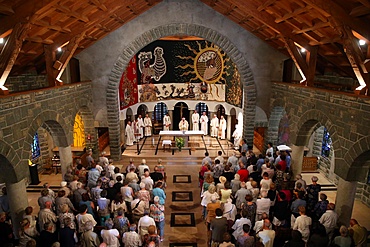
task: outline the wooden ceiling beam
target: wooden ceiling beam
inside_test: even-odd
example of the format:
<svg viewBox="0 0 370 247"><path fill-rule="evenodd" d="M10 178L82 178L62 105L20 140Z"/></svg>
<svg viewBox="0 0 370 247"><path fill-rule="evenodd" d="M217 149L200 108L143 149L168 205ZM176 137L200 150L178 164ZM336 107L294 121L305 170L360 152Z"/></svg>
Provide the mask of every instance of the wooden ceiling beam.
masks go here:
<svg viewBox="0 0 370 247"><path fill-rule="evenodd" d="M237 8L236 5L230 4L230 6L222 13L226 16L228 16Z"/></svg>
<svg viewBox="0 0 370 247"><path fill-rule="evenodd" d="M28 23L25 24L19 23L14 27L14 29L2 50L0 56L0 94L7 94L8 92L7 88L4 85L6 80L9 75L12 68L16 62L18 56L22 47L23 42L27 34L30 29L30 24Z"/></svg>
<svg viewBox="0 0 370 247"><path fill-rule="evenodd" d="M101 30L105 32L110 32L113 31L109 28L101 24L97 24L96 27Z"/></svg>
<svg viewBox="0 0 370 247"><path fill-rule="evenodd" d="M44 1L36 0L30 0L26 1L23 1L15 10L14 8L15 13L14 15L3 17L1 20L0 31L0 35L2 35L10 30L18 23L23 23L27 22L29 18L36 14L39 14L45 11L51 7L56 3L60 1L61 0L42 0Z"/></svg>
<svg viewBox="0 0 370 247"><path fill-rule="evenodd" d="M52 30L64 33L70 33L71 31L71 29L62 27L57 25L52 25L46 21L40 20L33 20L35 21L31 21L31 24L46 28Z"/></svg>
<svg viewBox="0 0 370 247"><path fill-rule="evenodd" d="M367 0L358 0L358 2L362 3L365 7L370 8L370 2Z"/></svg>
<svg viewBox="0 0 370 247"><path fill-rule="evenodd" d="M56 9L60 11L66 15L70 16L82 21L83 22L87 23L89 22L89 18L86 16L82 14L75 11L73 11L69 8L60 4L56 4L58 5L55 5Z"/></svg>
<svg viewBox="0 0 370 247"><path fill-rule="evenodd" d="M121 24L124 24L125 22L125 20L120 17L116 14L114 14L110 16L112 18L117 22Z"/></svg>
<svg viewBox="0 0 370 247"><path fill-rule="evenodd" d="M15 13L12 7L5 4L0 4L0 14L7 15L9 16L15 14Z"/></svg>
<svg viewBox="0 0 370 247"><path fill-rule="evenodd" d="M360 6L353 8L350 13L349 15L353 17L357 17L361 16L368 15L370 14L370 8L364 8L364 6Z"/></svg>
<svg viewBox="0 0 370 247"><path fill-rule="evenodd" d="M349 27L357 32L368 40L370 40L370 30L367 24L363 22L350 16L345 9L344 9L339 5L333 1L321 0L303 0L304 2L313 7L317 10L321 12L325 12L328 15L333 17L337 19L337 21L343 25L349 26Z"/></svg>
<svg viewBox="0 0 370 247"><path fill-rule="evenodd" d="M275 21L277 23L279 23L291 18L298 15L308 11L313 7L309 6L306 6L306 7L295 9L293 12L285 14L285 15L279 18L276 18Z"/></svg>
<svg viewBox="0 0 370 247"><path fill-rule="evenodd" d="M324 27L326 27L330 25L328 22L320 22L310 27L305 28L298 30L293 30L293 32L291 33L298 34L305 33L310 31L314 31L318 29L320 29Z"/></svg>
<svg viewBox="0 0 370 247"><path fill-rule="evenodd" d="M26 37L25 40L32 42L45 44L49 44L49 45L54 43L54 41L50 39L43 39L42 37L38 36L34 36L32 37Z"/></svg>
<svg viewBox="0 0 370 247"><path fill-rule="evenodd" d="M101 0L90 0L91 4L92 3L100 9L105 12L108 11L108 8L103 4Z"/></svg>
<svg viewBox="0 0 370 247"><path fill-rule="evenodd" d="M266 0L263 4L258 7L257 10L260 12L276 2L276 0Z"/></svg>

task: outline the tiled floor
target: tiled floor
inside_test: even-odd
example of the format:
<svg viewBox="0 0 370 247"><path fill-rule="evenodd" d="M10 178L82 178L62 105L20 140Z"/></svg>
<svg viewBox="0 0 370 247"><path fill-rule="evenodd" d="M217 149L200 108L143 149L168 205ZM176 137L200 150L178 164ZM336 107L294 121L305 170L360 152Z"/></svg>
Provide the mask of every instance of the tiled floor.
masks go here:
<svg viewBox="0 0 370 247"><path fill-rule="evenodd" d="M165 167L167 175L166 203L165 212L166 217L165 234L165 240L160 246L191 246L206 247L206 228L201 218L200 191L198 187L198 173L205 150L199 150L193 151L191 156L188 151L184 150L182 152L176 151L173 156L171 151L160 149L157 155L154 155L154 148L151 139L148 139L142 150L140 155L136 155L136 146L129 147L122 155L122 160L114 163L115 165L125 167L127 166L129 158L133 158L136 165L138 165L144 157L151 170L157 163L158 158L162 158L162 163ZM368 229L370 229L370 212L369 207L358 201L355 201L353 216L355 218ZM59 185L61 180L61 174L40 175L41 184L48 182L52 185ZM206 137L207 148L212 158L216 157L217 151L221 150L217 142L213 139ZM36 214L38 210L37 202L38 193L28 193L29 204L34 207ZM232 152L225 140L221 142L225 152L224 157L229 156ZM335 202L336 191L327 191L326 193L330 202ZM328 180L318 172L314 174L319 177L320 184L331 184ZM312 174L305 174L302 175L306 181L310 181ZM190 196L187 192L191 192L192 200L187 200ZM175 226L171 227L171 215L172 216L172 222ZM177 197L172 199L173 194ZM154 145L157 139L155 137ZM201 142L199 146L203 147ZM200 142L200 138L196 141Z"/></svg>

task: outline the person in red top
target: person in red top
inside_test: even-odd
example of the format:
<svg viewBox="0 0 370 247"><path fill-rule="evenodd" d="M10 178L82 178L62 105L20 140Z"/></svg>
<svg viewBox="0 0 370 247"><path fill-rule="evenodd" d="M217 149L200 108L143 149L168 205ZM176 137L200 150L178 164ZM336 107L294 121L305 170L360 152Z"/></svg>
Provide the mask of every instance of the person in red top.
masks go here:
<svg viewBox="0 0 370 247"><path fill-rule="evenodd" d="M249 171L246 168L243 162L241 161L239 161L240 170L236 173L240 175L240 181L243 182L247 182L248 180L249 175Z"/></svg>
<svg viewBox="0 0 370 247"><path fill-rule="evenodd" d="M277 163L280 165L281 165L281 170L284 171L286 170L287 165L286 160L286 156L285 154L281 154L280 157L281 160Z"/></svg>

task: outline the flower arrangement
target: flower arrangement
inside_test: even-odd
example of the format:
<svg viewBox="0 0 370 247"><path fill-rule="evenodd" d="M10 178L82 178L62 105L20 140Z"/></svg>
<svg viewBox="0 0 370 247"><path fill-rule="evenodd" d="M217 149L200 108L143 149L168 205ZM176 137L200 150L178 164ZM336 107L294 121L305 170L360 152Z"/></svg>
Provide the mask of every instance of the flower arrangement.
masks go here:
<svg viewBox="0 0 370 247"><path fill-rule="evenodd" d="M183 149L181 148L185 146L185 143L184 138L178 137L176 139L175 137L175 142L177 147L179 150L180 151Z"/></svg>

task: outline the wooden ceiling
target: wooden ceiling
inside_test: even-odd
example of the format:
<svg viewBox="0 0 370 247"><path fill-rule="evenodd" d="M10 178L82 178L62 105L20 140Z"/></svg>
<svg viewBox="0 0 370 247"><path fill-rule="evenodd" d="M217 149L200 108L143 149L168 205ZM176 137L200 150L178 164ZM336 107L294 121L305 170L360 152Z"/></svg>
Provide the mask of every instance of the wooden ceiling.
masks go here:
<svg viewBox="0 0 370 247"><path fill-rule="evenodd" d="M368 61L370 57L369 43L370 37L370 0L365 0L200 0L205 4L227 17L280 51L291 57L297 66L311 84L315 74L322 74L328 70L334 71L343 76L349 76L369 83L369 76L368 71L370 67ZM5 72L11 75L17 75L31 69L43 74L48 70L54 70L52 77L67 63L71 57L147 10L162 0L17 0L0 0L0 38L11 41L12 45L0 44L2 51L0 58L0 77ZM58 47L64 47L65 52L59 57L55 52ZM363 39L368 43L363 46L359 46L358 39ZM306 49L306 54L299 51L302 47Z"/></svg>

